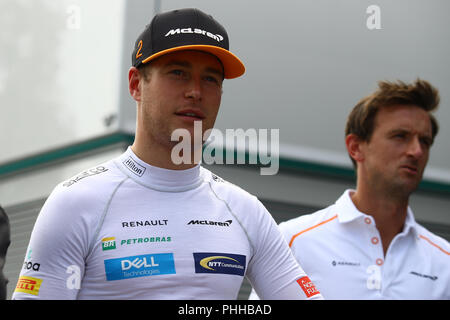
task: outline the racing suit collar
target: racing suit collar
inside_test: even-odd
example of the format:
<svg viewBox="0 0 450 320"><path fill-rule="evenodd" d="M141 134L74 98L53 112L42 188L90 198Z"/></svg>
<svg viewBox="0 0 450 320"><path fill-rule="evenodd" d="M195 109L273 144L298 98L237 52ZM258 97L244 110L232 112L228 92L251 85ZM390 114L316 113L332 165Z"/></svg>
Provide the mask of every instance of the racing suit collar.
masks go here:
<svg viewBox="0 0 450 320"><path fill-rule="evenodd" d="M156 167L149 164L138 158L129 146L126 151L115 160L116 165L129 177L138 183L145 186L159 191L174 192L181 192L196 188L203 182L199 164L192 168L184 170L173 170Z"/></svg>

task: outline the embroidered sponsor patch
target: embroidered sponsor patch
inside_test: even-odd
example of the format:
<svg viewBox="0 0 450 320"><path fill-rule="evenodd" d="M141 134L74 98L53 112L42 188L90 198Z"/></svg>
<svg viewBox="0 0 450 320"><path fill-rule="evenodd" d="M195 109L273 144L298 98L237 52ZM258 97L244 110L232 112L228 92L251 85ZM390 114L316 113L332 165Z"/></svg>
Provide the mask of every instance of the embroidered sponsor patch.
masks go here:
<svg viewBox="0 0 450 320"><path fill-rule="evenodd" d="M42 279L26 276L21 276L18 280L17 286L16 287L15 292L21 292L30 294L38 296L37 295L39 294L39 290L43 280Z"/></svg>
<svg viewBox="0 0 450 320"><path fill-rule="evenodd" d="M102 239L102 249L103 251L108 250L116 249L116 244L115 237L107 237Z"/></svg>
<svg viewBox="0 0 450 320"><path fill-rule="evenodd" d="M108 171L108 169L102 166L98 166L98 167L87 170L82 172L76 176L65 182L63 184L64 187L69 187L74 184L83 179L88 177L100 174L104 172Z"/></svg>
<svg viewBox="0 0 450 320"><path fill-rule="evenodd" d="M173 255L172 253L161 253L159 254L151 254L110 259L104 261L106 278L109 281L126 279L139 277L152 276L167 274L176 274Z"/></svg>
<svg viewBox="0 0 450 320"><path fill-rule="evenodd" d="M225 253L193 253L195 265L195 273L207 273L226 274L230 274L235 275L244 276L245 272L246 264L246 255L241 255Z"/></svg>
<svg viewBox="0 0 450 320"><path fill-rule="evenodd" d="M315 286L311 280L306 276L303 277L298 279L297 282L300 286L308 298L320 293Z"/></svg>
<svg viewBox="0 0 450 320"><path fill-rule="evenodd" d="M145 173L146 168L142 166L135 161L130 157L128 157L123 163L127 169L129 169L131 172L140 177Z"/></svg>

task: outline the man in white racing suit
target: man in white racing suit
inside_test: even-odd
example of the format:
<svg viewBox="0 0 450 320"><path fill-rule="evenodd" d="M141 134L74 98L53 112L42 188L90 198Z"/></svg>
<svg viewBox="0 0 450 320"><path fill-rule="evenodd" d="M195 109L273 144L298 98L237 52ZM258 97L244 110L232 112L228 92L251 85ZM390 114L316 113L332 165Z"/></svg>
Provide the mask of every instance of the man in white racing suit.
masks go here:
<svg viewBox="0 0 450 320"><path fill-rule="evenodd" d="M129 69L129 92L137 103L137 120L135 142L121 156L83 172L57 186L44 205L35 225L13 299L236 299L244 277L247 277L262 299L322 299L321 294L297 263L273 219L257 198L236 186L223 180L201 166L198 161L174 163L172 151L176 143L170 139L174 130L183 129L193 134L195 121L201 121L203 133L213 127L220 106L223 79L237 78L245 72L244 64L229 51L228 37L224 28L210 16L196 9L182 9L156 15L137 40L132 57L133 66ZM192 155L200 150L193 146Z"/></svg>

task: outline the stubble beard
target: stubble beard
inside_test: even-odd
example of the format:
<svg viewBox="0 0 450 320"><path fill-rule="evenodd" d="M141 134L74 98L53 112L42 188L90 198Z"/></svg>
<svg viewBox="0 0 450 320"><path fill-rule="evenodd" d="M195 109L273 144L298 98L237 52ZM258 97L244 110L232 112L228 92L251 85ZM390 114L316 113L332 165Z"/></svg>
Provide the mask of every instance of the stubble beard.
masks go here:
<svg viewBox="0 0 450 320"><path fill-rule="evenodd" d="M409 179L399 174L394 174L390 177L386 177L382 172L378 172L371 176L373 180L378 186L379 191L385 193L386 196L393 199L405 200L407 201L412 193L417 190L418 187L421 180L421 177L414 181L411 182L412 178Z"/></svg>

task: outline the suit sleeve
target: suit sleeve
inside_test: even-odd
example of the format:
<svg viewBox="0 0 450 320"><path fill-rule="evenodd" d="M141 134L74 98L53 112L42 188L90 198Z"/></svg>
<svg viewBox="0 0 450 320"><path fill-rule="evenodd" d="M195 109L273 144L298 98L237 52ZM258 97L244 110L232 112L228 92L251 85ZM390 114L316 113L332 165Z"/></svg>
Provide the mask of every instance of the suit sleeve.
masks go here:
<svg viewBox="0 0 450 320"><path fill-rule="evenodd" d="M88 212L89 200L81 198L64 187L59 186L52 193L41 210L34 226L17 285L12 299L76 299L84 273L85 259L89 252L90 230L96 223L88 218L94 216L94 212Z"/></svg>

